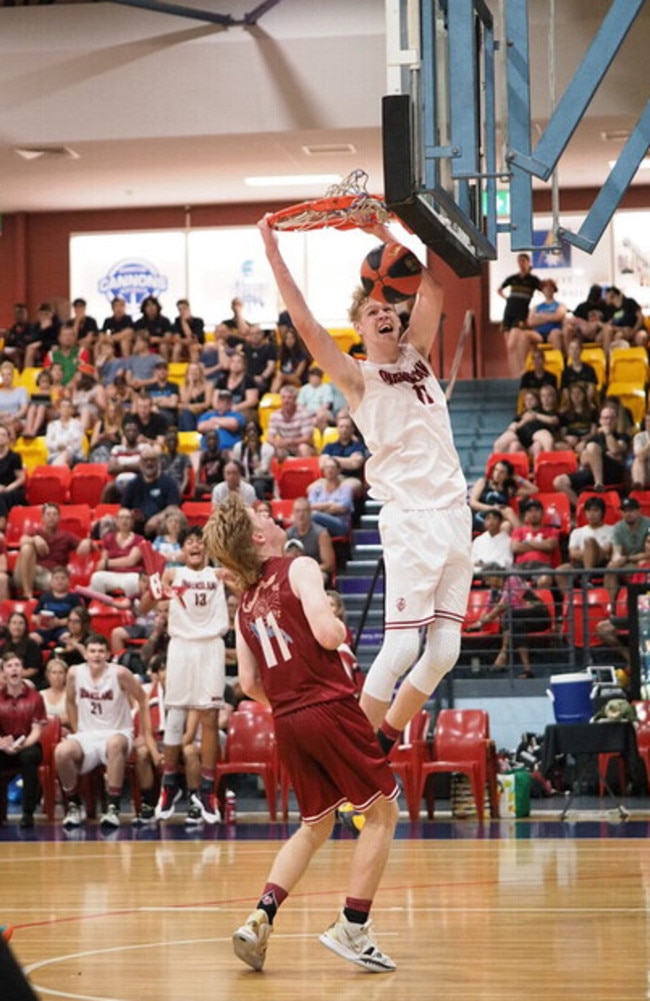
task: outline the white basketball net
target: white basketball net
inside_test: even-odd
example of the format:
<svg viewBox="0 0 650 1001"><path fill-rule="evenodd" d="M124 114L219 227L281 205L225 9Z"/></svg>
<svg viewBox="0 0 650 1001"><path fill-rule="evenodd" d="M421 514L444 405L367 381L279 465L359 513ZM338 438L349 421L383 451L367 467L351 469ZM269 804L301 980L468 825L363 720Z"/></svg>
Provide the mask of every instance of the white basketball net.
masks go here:
<svg viewBox="0 0 650 1001"><path fill-rule="evenodd" d="M319 206L318 199L314 204L306 203L302 210L274 223L274 229L306 230L326 227L339 228L363 227L386 223L391 216L383 202L367 192L368 174L360 168L352 172L337 185L333 185L327 189L323 200L332 199L352 199L344 205Z"/></svg>

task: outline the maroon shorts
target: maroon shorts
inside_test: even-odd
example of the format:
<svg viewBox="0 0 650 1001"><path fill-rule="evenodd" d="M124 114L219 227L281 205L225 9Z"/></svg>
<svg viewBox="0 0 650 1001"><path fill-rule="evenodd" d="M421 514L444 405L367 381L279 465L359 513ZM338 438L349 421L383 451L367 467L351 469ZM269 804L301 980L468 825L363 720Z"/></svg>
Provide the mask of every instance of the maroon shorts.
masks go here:
<svg viewBox="0 0 650 1001"><path fill-rule="evenodd" d="M399 790L390 767L367 718L354 698L350 697L305 708L276 718L275 728L280 756L289 773L303 821L307 823L316 823L346 801L363 812L382 796L392 800L398 796Z"/></svg>

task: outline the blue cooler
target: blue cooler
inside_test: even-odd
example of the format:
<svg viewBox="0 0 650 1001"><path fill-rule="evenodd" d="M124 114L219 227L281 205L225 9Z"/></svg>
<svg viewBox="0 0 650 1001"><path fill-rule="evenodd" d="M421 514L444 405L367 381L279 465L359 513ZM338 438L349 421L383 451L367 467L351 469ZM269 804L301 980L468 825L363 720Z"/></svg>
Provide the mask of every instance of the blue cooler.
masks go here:
<svg viewBox="0 0 650 1001"><path fill-rule="evenodd" d="M553 703L555 718L557 723L577 723L589 721L593 713L591 694L593 683L593 678L588 672L554 675L550 677L550 691L547 692Z"/></svg>

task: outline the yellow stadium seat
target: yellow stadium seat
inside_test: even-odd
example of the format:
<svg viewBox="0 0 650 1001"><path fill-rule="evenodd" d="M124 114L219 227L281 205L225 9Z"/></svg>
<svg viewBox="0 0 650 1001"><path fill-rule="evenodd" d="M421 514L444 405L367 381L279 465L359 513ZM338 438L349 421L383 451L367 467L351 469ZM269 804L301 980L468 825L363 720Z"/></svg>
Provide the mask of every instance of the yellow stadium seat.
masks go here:
<svg viewBox="0 0 650 1001"><path fill-rule="evenodd" d="M559 387L564 367L564 359L561 351L547 346L543 344L537 346L542 349L544 354L544 368L556 375L558 387ZM525 372L533 369L533 352L529 351L526 359Z"/></svg>
<svg viewBox="0 0 650 1001"><path fill-rule="evenodd" d="M609 381L606 390L606 396L613 396L617 398L624 407L628 408L632 415L635 424L640 427L643 426L644 419L647 407L646 394L645 389L638 386L625 382L613 382Z"/></svg>
<svg viewBox="0 0 650 1001"><path fill-rule="evenodd" d="M188 364L187 362L170 362L168 370L168 377L169 381L176 383L179 387L183 385L185 380Z"/></svg>
<svg viewBox="0 0 650 1001"><path fill-rule="evenodd" d="M179 452L190 455L194 453L200 448L201 434L196 431L180 431L178 435L179 439Z"/></svg>
<svg viewBox="0 0 650 1001"><path fill-rule="evenodd" d="M591 365L595 370L598 382L598 390L600 391L606 382L607 370L607 361L605 353L602 347L593 345L581 348L581 360L585 363Z"/></svg>
<svg viewBox="0 0 650 1001"><path fill-rule="evenodd" d="M323 449L326 444L338 441L339 436L337 426L329 426L320 432L320 434L317 446L319 453Z"/></svg>
<svg viewBox="0 0 650 1001"><path fill-rule="evenodd" d="M648 380L648 355L645 347L618 348L613 349L610 354L610 382L625 383L645 387Z"/></svg>
<svg viewBox="0 0 650 1001"><path fill-rule="evenodd" d="M360 343L361 339L357 332L351 327L347 328L332 328L328 330L329 334L334 338L341 351L347 354L350 348L355 344Z"/></svg>
<svg viewBox="0 0 650 1001"><path fill-rule="evenodd" d="M37 391L37 380L43 368L35 367L23 369L22 373L14 378L14 384L24 387L30 395Z"/></svg>
<svg viewBox="0 0 650 1001"><path fill-rule="evenodd" d="M280 393L266 393L261 398L258 409L258 417L263 436L267 432L271 414L280 407L281 401Z"/></svg>
<svg viewBox="0 0 650 1001"><path fill-rule="evenodd" d="M31 439L18 438L14 449L21 455L24 468L29 472L39 466L43 466L47 464L48 453L45 441L45 436Z"/></svg>

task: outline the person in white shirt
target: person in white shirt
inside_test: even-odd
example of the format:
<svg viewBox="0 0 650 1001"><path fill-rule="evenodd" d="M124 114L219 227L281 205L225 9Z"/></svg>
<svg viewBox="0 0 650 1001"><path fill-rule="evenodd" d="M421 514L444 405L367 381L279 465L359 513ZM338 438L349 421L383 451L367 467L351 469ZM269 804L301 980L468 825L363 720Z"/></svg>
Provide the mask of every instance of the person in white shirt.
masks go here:
<svg viewBox="0 0 650 1001"><path fill-rule="evenodd" d="M605 503L602 497L594 496L587 500L584 508L587 524L573 529L569 537L568 549L570 561L559 566L558 570L603 568L607 565L612 555L614 525L605 524ZM564 592L568 591L574 582L571 574L557 574L557 586Z"/></svg>
<svg viewBox="0 0 650 1001"><path fill-rule="evenodd" d="M215 508L233 493L238 494L245 505L251 507L255 505L257 498L254 487L243 478L242 466L236 460L229 460L224 467L224 480L216 485L212 492L212 504Z"/></svg>
<svg viewBox="0 0 650 1001"><path fill-rule="evenodd" d="M473 539L471 554L475 575L481 575L483 567L488 564L496 564L505 569L514 564L509 532L503 530L504 517L500 509L494 508L485 512L484 521L485 531Z"/></svg>

